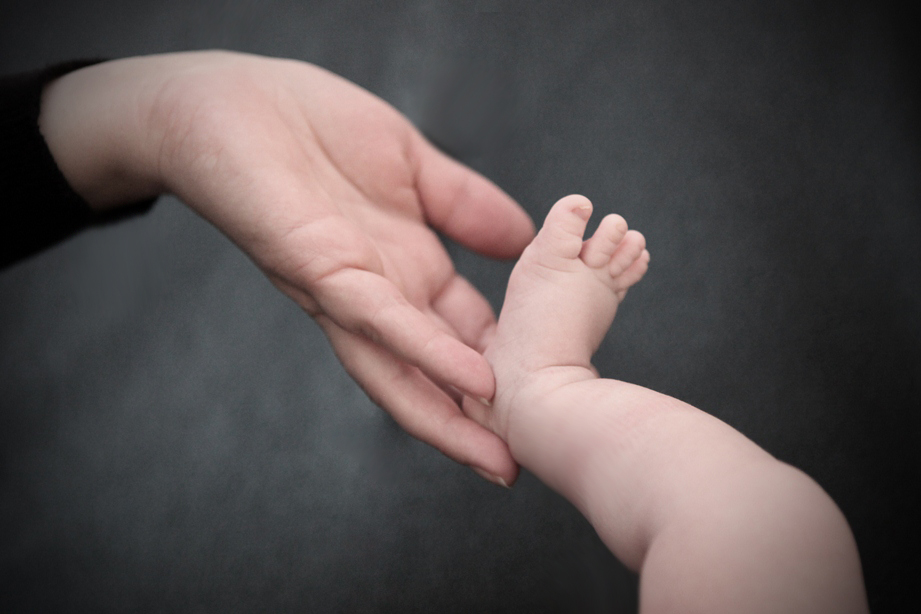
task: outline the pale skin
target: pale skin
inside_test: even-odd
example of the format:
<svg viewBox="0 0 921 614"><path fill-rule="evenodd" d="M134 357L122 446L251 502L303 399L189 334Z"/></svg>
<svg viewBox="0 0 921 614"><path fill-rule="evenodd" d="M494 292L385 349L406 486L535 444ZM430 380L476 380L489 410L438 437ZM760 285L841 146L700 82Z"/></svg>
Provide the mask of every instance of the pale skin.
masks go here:
<svg viewBox="0 0 921 614"><path fill-rule="evenodd" d="M433 229L486 256L515 258L533 236L533 225L526 213L505 193L483 177L440 153L399 113L377 97L332 73L307 63L225 52L192 52L111 61L69 73L48 85L43 96L40 127L52 154L70 185L97 210L114 207L161 193L173 193L242 248L267 276L320 324L348 373L407 431L494 482L512 484L519 470L503 440L463 414L459 406L461 393L488 401L495 393L493 373L481 353L496 319L487 301L456 271Z"/></svg>
<svg viewBox="0 0 921 614"><path fill-rule="evenodd" d="M731 427L680 401L631 384L599 378L590 362L628 289L644 275L650 258L643 237L617 216L606 216L592 238L582 241L592 204L576 195L555 204L536 240L527 214L492 183L439 153L398 113L378 98L322 69L304 63L221 52L200 52L118 60L76 71L47 86L39 124L55 160L74 189L99 210L165 192L172 192L238 244L276 285L318 321L348 372L408 431L497 484L512 484L521 463L577 505L615 555L639 574L642 612L866 612L867 608L856 545L841 511L812 479L769 455ZM431 227L490 257L515 257L528 246L514 270L498 325L487 302L455 272Z"/></svg>
<svg viewBox="0 0 921 614"><path fill-rule="evenodd" d="M497 393L492 408L466 399L465 411L506 439L516 460L570 500L588 518L606 545L630 568L640 573L640 611L646 613L674 612L729 613L747 612L858 613L868 611L857 548L847 522L830 497L806 474L777 460L725 423L678 400L635 385L598 377L590 361L627 291L646 271L650 259L643 237L617 215L605 216L593 236L583 242L583 234L593 206L584 196L568 196L555 204L534 241L527 247L512 274L495 334L485 353L495 371Z"/></svg>

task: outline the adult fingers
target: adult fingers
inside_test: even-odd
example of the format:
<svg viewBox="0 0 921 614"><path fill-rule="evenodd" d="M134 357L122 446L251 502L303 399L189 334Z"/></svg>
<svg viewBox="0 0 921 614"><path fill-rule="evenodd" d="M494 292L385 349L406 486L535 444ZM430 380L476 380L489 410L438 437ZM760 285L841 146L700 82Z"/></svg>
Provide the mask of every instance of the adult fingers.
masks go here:
<svg viewBox="0 0 921 614"><path fill-rule="evenodd" d="M414 144L417 167L416 184L428 222L451 238L475 251L491 257L504 258L516 258L534 236L534 225L527 213L509 196L486 178L440 152L419 134Z"/></svg>
<svg viewBox="0 0 921 614"><path fill-rule="evenodd" d="M452 385L465 394L478 398L491 399L495 389L495 381L489 364L479 353L456 338L411 304L391 282L377 274L357 269L343 269L319 281L314 296L325 314L347 331L364 336L421 370L429 377L442 384Z"/></svg>
<svg viewBox="0 0 921 614"><path fill-rule="evenodd" d="M316 318L329 338L336 353L346 370L359 384L374 402L383 408L411 435L431 445L453 460L473 468L481 476L498 484L510 486L518 476L518 467L504 441L493 433L465 416L454 401L418 369L399 360L393 355L361 336L342 329L326 316Z"/></svg>
<svg viewBox="0 0 921 614"><path fill-rule="evenodd" d="M459 275L455 275L445 286L432 302L432 309L449 325L456 331L462 341L479 352L485 351L486 345L486 334L496 325L496 318L491 306L485 298L466 279Z"/></svg>

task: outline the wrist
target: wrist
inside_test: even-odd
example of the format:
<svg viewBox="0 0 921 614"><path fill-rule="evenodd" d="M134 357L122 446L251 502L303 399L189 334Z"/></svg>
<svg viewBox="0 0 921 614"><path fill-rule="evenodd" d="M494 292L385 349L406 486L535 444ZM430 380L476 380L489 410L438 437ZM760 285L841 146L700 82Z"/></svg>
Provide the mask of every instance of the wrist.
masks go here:
<svg viewBox="0 0 921 614"><path fill-rule="evenodd" d="M68 183L95 210L104 211L158 195L161 191L153 145L147 119L147 100L142 72L133 63L142 59L107 62L79 69L64 75L45 86L39 116L39 128L54 159Z"/></svg>

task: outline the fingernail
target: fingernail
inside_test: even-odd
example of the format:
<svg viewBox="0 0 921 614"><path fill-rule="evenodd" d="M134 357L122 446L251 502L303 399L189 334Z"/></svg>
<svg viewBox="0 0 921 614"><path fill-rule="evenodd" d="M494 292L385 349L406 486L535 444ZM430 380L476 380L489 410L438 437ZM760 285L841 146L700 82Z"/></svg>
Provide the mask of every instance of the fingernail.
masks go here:
<svg viewBox="0 0 921 614"><path fill-rule="evenodd" d="M591 217L592 207L588 205L580 205L575 208L575 212L581 217L585 220L587 220Z"/></svg>
<svg viewBox="0 0 921 614"><path fill-rule="evenodd" d="M502 477L496 476L481 469L477 467L471 467L474 472L481 477L486 480L490 482L503 487L504 488L509 489L510 487Z"/></svg>
<svg viewBox="0 0 921 614"><path fill-rule="evenodd" d="M483 397L477 397L477 400L482 404L488 407L492 407L492 403L487 399Z"/></svg>

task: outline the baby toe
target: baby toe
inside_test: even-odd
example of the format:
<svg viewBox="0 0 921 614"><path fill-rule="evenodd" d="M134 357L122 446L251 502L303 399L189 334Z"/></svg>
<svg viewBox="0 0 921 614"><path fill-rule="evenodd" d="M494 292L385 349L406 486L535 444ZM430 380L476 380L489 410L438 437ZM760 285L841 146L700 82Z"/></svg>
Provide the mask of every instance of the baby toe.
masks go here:
<svg viewBox="0 0 921 614"><path fill-rule="evenodd" d="M593 268L599 268L607 264L628 231L627 223L621 215L609 214L603 218L598 228L592 237L584 243L581 253L581 257L585 264Z"/></svg>
<svg viewBox="0 0 921 614"><path fill-rule="evenodd" d="M626 271L641 255L645 248L645 238L642 234L635 230L630 230L626 234L611 258L609 268L609 272L612 277L618 277Z"/></svg>
<svg viewBox="0 0 921 614"><path fill-rule="evenodd" d="M648 270L650 259L650 255L649 251L644 249L638 258L631 263L621 274L614 279L618 291L626 292L626 289L639 282Z"/></svg>

